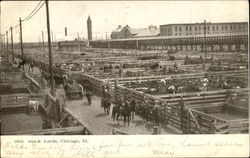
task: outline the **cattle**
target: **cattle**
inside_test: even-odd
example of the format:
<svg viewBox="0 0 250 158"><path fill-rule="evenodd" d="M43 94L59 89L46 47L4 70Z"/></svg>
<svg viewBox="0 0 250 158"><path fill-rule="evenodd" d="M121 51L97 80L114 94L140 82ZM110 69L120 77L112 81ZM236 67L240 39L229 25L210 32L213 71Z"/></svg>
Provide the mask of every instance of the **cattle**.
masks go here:
<svg viewBox="0 0 250 158"><path fill-rule="evenodd" d="M38 112L39 106L39 102L36 100L29 100L28 104L29 110L30 112L35 111L33 112Z"/></svg>

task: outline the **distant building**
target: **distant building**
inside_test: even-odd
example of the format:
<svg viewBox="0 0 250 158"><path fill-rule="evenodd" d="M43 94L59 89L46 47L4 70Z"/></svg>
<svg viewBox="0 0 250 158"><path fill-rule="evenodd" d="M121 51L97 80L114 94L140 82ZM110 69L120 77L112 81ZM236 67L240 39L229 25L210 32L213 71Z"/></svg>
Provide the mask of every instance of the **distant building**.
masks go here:
<svg viewBox="0 0 250 158"><path fill-rule="evenodd" d="M151 37L158 36L160 34L160 30L156 26L152 26L152 25L147 28L131 28L127 25L124 27L123 28L120 24L116 29L112 31L111 35L111 39L115 39L132 38L147 37Z"/></svg>
<svg viewBox="0 0 250 158"><path fill-rule="evenodd" d="M87 23L88 39L88 40L92 40L92 22L90 16L88 16Z"/></svg>
<svg viewBox="0 0 250 158"><path fill-rule="evenodd" d="M85 47L86 48L88 46L88 42L87 41L83 41L76 40L72 41L62 41L58 42L58 47L59 51L63 51L74 52L83 51Z"/></svg>
<svg viewBox="0 0 250 158"><path fill-rule="evenodd" d="M186 23L188 24L174 24L160 25L160 36L168 36L179 37L188 36L192 37L195 36L204 36L204 23L194 23L190 24ZM248 23L246 22L242 22L222 23L214 23L208 22L210 23L206 23L206 33L209 37L209 35L214 35L218 34L223 35L232 34L236 34L247 33L248 31Z"/></svg>

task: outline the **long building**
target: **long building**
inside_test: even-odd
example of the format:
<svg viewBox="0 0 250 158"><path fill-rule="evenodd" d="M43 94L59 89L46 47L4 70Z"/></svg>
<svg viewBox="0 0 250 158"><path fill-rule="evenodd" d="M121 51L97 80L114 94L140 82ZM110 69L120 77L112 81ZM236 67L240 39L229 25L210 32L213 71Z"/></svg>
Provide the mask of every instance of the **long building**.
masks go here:
<svg viewBox="0 0 250 158"><path fill-rule="evenodd" d="M187 37L192 37L196 36L203 35L205 34L205 30L207 35L217 35L215 34L228 35L232 34L247 33L248 31L248 23L246 22L234 22L228 23L230 22L220 23L213 23L209 22L210 23L197 23L187 24L189 23L183 24L174 24L160 25L160 36L182 37L184 36Z"/></svg>
<svg viewBox="0 0 250 158"><path fill-rule="evenodd" d="M248 23L246 22L235 22L213 23L209 22L207 23L192 23L172 24L160 25L160 27L154 26L152 26L152 25L147 28L132 28L127 25L123 27L120 25L114 30L112 31L111 35L111 39L126 39L130 38L155 37L161 36L174 37L204 37L205 32L207 36L214 35L232 35L247 34L248 32Z"/></svg>

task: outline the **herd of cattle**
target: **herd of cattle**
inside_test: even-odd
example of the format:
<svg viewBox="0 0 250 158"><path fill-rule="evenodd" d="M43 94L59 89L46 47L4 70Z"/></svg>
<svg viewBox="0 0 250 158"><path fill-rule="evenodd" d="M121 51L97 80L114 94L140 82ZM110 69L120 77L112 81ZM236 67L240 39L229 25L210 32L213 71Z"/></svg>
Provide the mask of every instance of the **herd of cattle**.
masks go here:
<svg viewBox="0 0 250 158"><path fill-rule="evenodd" d="M189 79L167 79L155 80L139 81L141 80L136 81L132 81L124 83L124 86L131 88L135 90L150 94L171 94L189 92L195 92L211 90L226 89L245 88L243 83L239 82L233 82L230 80L228 80L220 78L215 79L205 78L193 78Z"/></svg>

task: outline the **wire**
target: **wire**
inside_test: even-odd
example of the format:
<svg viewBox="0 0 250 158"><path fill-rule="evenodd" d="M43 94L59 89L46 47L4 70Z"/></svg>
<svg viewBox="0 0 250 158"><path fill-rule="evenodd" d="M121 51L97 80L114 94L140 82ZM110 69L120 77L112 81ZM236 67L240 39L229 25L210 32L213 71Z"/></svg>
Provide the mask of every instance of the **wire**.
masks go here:
<svg viewBox="0 0 250 158"><path fill-rule="evenodd" d="M39 6L40 5L42 1L40 1L30 14L25 18L24 18L23 22L24 21L30 17L35 11Z"/></svg>
<svg viewBox="0 0 250 158"><path fill-rule="evenodd" d="M45 3L45 2L35 11L36 12L27 19L26 17L23 21L22 19L23 23L25 21L27 21L33 17L41 8Z"/></svg>
<svg viewBox="0 0 250 158"><path fill-rule="evenodd" d="M43 2L41 1L40 1L30 14L23 20L21 21L26 21L32 18L40 9L44 4L45 2L39 7L39 5ZM12 28L12 29L16 29L17 28L20 26L20 23L19 23L13 27ZM37 11L38 6L39 8ZM9 32L11 29L10 27Z"/></svg>
<svg viewBox="0 0 250 158"><path fill-rule="evenodd" d="M11 29L14 29L20 26L20 24L18 24L16 25Z"/></svg>

